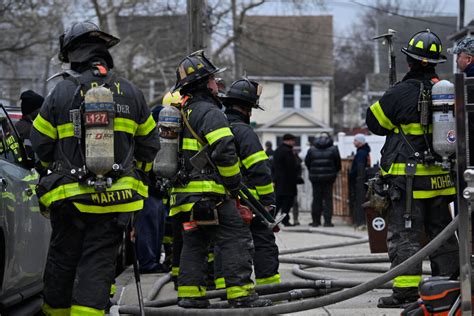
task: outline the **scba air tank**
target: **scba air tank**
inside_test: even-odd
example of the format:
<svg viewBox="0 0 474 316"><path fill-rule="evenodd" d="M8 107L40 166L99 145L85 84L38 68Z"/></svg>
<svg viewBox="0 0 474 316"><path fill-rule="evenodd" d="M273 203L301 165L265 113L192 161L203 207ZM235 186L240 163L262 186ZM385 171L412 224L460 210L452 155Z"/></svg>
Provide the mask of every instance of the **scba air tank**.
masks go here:
<svg viewBox="0 0 474 316"><path fill-rule="evenodd" d="M168 179L172 179L177 174L179 165L178 159L179 145L179 137L181 129L181 124L182 120L180 111L175 106L165 106L160 112L157 127L158 125L160 136L160 149L157 154L154 161L153 170L157 176Z"/></svg>
<svg viewBox="0 0 474 316"><path fill-rule="evenodd" d="M85 95L84 100L84 116L85 138L85 157L87 169L91 172L98 178L103 178L105 174L112 170L115 162L114 155L114 128L115 106L112 92L106 88L101 86L89 89Z"/></svg>
<svg viewBox="0 0 474 316"><path fill-rule="evenodd" d="M444 167L448 167L449 163L448 161L450 156L456 152L456 134L454 112L454 85L450 82L446 80L442 80L433 85L432 90L432 105L431 109L432 113L433 135L433 148L436 153L442 157Z"/></svg>

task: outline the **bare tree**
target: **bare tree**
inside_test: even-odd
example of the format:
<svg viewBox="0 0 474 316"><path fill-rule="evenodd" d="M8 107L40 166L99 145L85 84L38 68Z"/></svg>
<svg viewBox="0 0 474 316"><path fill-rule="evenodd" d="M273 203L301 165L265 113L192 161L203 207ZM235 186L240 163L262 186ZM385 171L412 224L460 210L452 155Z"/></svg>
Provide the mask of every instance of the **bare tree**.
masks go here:
<svg viewBox="0 0 474 316"><path fill-rule="evenodd" d="M442 4L438 1L420 0L408 4L399 0L378 0L373 4L367 4L354 0L353 3L365 9L364 14L350 26L349 30L344 36L336 37L335 44L335 97L336 105L333 111L334 115L343 113L341 98L364 83L365 78L365 74L373 72L374 66L374 42L371 38L377 34L376 28L377 20L384 16L404 16L416 19L422 19L420 16L427 16L434 15L439 12Z"/></svg>
<svg viewBox="0 0 474 316"><path fill-rule="evenodd" d="M18 99L18 93L25 87L34 87L39 93L46 94L46 79L49 75L51 58L57 54L57 42L58 36L62 31L62 14L67 8L67 4L60 0L0 0L0 30L3 34L0 38L0 67L2 75L0 79L3 87L2 98L12 102Z"/></svg>

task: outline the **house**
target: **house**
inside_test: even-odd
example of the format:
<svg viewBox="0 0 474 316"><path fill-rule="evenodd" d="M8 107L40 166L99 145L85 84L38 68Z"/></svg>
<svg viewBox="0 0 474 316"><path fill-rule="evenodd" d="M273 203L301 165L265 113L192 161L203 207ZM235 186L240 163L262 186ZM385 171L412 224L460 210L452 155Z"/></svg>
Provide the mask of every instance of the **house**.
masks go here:
<svg viewBox="0 0 474 316"><path fill-rule="evenodd" d="M332 85L334 68L333 64L332 21L332 16L247 16L245 22L244 29L239 48L240 58L244 72L248 77L257 81L264 86L260 102L265 111L254 111L252 116L256 129L257 134L261 137L262 142L271 141L275 148L281 141L282 136L286 133L291 133L297 136L297 142L304 154L308 147L309 143L315 135L323 131L332 133L330 109L333 100Z"/></svg>

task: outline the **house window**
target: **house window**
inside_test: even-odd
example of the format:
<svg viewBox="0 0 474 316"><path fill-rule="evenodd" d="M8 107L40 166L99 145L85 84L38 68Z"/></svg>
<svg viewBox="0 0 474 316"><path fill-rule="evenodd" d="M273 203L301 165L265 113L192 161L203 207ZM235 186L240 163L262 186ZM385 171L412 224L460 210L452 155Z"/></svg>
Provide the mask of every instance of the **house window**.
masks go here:
<svg viewBox="0 0 474 316"><path fill-rule="evenodd" d="M295 99L294 89L294 85L292 84L284 84L284 94L283 107L286 108L293 108L295 107L295 103L294 99Z"/></svg>
<svg viewBox="0 0 474 316"><path fill-rule="evenodd" d="M285 83L283 86L283 109L298 109L300 108L305 109L309 109L312 107L311 96L311 84L289 84Z"/></svg>
<svg viewBox="0 0 474 316"><path fill-rule="evenodd" d="M311 108L311 85L302 84L301 87L300 106L302 108Z"/></svg>

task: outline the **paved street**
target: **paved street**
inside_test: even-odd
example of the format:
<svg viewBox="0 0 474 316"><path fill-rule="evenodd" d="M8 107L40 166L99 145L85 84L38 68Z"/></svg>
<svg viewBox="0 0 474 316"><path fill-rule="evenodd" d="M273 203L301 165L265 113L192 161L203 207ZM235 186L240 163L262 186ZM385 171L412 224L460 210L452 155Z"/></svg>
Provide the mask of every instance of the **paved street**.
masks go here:
<svg viewBox="0 0 474 316"><path fill-rule="evenodd" d="M360 296L335 304L316 309L298 312L291 315L314 315L318 316L329 315L339 316L352 315L400 315L400 309L380 309L376 307L378 297L391 294L389 289L380 289L371 291ZM284 230L277 234L277 240L280 250L290 249L329 244L355 240L353 238L325 235L321 233L297 233ZM345 247L326 249L288 255L290 257L297 257L321 255L366 255L370 253L368 243L364 243ZM307 270L340 280L353 280L366 281L378 275L374 273L323 268L313 268ZM120 300L120 304L137 304L136 293L136 288L133 277L133 272L130 268L118 279L119 291L124 286ZM320 232L334 232L366 237L367 231L356 231L339 218L335 218L335 227L329 228L322 227L315 229ZM302 280L291 273L293 264L280 264L280 271L283 282ZM160 274L142 276L142 285L145 296ZM158 295L158 299L163 299L177 297L172 285L168 283ZM310 214L304 211L300 216L300 221L302 225L296 228L309 228ZM388 268L389 263L379 263L371 265Z"/></svg>

